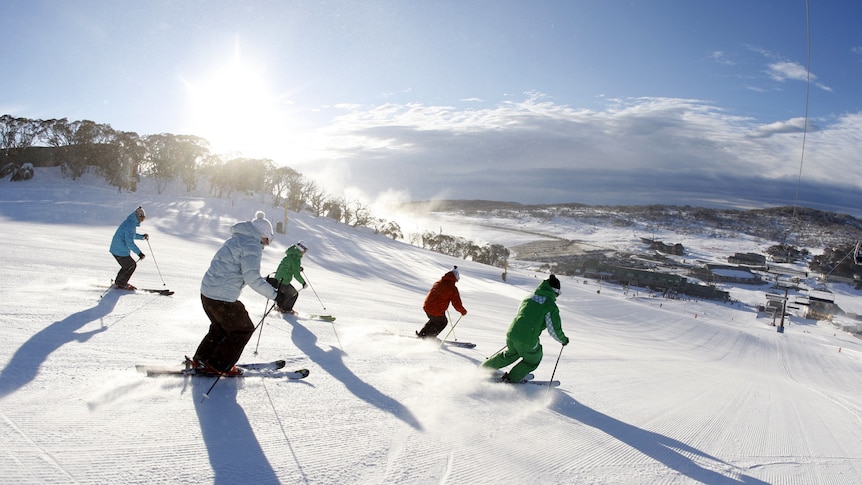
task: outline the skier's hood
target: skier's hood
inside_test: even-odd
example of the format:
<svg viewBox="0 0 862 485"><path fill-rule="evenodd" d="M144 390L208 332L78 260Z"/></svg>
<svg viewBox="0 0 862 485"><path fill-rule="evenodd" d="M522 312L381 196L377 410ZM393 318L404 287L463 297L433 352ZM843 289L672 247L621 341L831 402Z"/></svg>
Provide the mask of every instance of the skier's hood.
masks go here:
<svg viewBox="0 0 862 485"><path fill-rule="evenodd" d="M453 271L448 271L450 272L445 273L441 279L443 281L445 281L453 283L453 284L457 282L457 279L454 274Z"/></svg>
<svg viewBox="0 0 862 485"><path fill-rule="evenodd" d="M137 227L141 226L140 225L140 221L139 221L135 212L130 213L125 220L130 221Z"/></svg>
<svg viewBox="0 0 862 485"><path fill-rule="evenodd" d="M547 280L543 280L533 293L547 298L551 298L551 301L556 301L556 293Z"/></svg>
<svg viewBox="0 0 862 485"><path fill-rule="evenodd" d="M251 221L245 221L237 223L231 226L230 230L232 234L236 234L245 235L253 238L256 240L260 240L261 236L259 231Z"/></svg>
<svg viewBox="0 0 862 485"><path fill-rule="evenodd" d="M291 245L290 247L285 250L285 255L290 256L297 256L301 257L304 253L295 245Z"/></svg>

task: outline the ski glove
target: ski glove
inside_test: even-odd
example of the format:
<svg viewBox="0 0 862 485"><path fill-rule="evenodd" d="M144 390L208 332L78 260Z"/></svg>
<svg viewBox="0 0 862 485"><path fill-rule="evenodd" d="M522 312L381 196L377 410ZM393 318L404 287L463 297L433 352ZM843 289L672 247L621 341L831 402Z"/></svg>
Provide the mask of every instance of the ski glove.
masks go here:
<svg viewBox="0 0 862 485"><path fill-rule="evenodd" d="M149 236L147 233L143 234L142 236L144 240L148 240Z"/></svg>
<svg viewBox="0 0 862 485"><path fill-rule="evenodd" d="M308 286L307 283L303 283L302 288L304 289Z"/></svg>
<svg viewBox="0 0 862 485"><path fill-rule="evenodd" d="M570 340L567 338L562 344L562 346L567 346L569 344Z"/></svg>
<svg viewBox="0 0 862 485"><path fill-rule="evenodd" d="M143 260L145 258L145 254L143 253L141 253L137 256L139 256L139 260Z"/></svg>

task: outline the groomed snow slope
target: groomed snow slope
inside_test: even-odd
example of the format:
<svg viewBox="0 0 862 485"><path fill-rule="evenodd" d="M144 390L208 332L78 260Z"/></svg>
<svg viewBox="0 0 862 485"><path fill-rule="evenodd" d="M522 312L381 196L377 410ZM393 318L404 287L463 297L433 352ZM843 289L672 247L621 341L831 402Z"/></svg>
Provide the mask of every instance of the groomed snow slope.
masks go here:
<svg viewBox="0 0 862 485"><path fill-rule="evenodd" d="M504 344L504 333L519 304L546 275L512 269L505 283L497 269L447 257L304 214L291 214L288 231L264 252L263 269L274 272L286 246L302 238L311 247L303 265L315 292L302 290L297 310L335 314L334 324L271 314L246 348L242 361L287 359L291 368L308 367L312 375L301 382L254 377L220 381L207 400L201 397L213 381L207 378L147 377L135 372L135 364L174 364L193 352L208 326L199 298L199 281L231 225L263 208L275 223L281 212L258 200L233 201L161 195L153 191L123 194L93 182L61 180L45 175L27 183L0 182L0 285L3 338L0 342L0 483L175 483L400 484L703 483L862 484L862 343L829 325L793 318L782 335L743 305L660 299L577 278L564 278L560 304L564 329L573 343L564 349L544 333L545 360L536 371L537 380L555 376L561 387L509 386L488 382L475 367ZM443 348L409 337L425 322L421 306L426 290L455 263L462 268L459 286L468 313L454 330L458 339L477 343L476 349ZM150 215L141 228L152 237L132 282L136 286L176 290L174 297L102 291L119 268L106 250L116 226L140 203ZM247 288L242 297L254 322L260 321L268 302Z"/></svg>

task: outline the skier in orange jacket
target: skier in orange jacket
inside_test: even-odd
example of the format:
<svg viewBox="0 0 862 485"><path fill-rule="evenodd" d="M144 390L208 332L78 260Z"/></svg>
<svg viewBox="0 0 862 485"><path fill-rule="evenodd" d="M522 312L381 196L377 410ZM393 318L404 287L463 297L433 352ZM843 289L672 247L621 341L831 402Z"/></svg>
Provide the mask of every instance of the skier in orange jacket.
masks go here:
<svg viewBox="0 0 862 485"><path fill-rule="evenodd" d="M455 284L460 278L458 267L454 266L452 270L444 274L442 278L433 284L424 301L423 308L429 319L420 331L415 332L418 337L423 338L436 339L438 335L447 325L446 311L450 304L462 315L466 315L467 311L462 304L459 291Z"/></svg>

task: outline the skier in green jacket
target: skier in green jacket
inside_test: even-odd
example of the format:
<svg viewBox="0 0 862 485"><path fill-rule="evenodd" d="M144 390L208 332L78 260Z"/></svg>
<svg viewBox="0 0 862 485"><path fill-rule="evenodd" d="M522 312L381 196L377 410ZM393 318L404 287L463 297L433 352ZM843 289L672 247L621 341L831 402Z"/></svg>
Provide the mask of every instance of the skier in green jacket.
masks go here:
<svg viewBox="0 0 862 485"><path fill-rule="evenodd" d="M277 269L275 274L275 278L267 278L271 285L287 295L283 303L278 306L278 310L284 313L294 313L293 307L298 297L298 291L290 284L293 278L305 288L307 284L301 274L303 270L301 263L301 258L307 251L307 247L301 240L287 249L284 256Z"/></svg>
<svg viewBox="0 0 862 485"><path fill-rule="evenodd" d="M560 282L553 273L548 279L541 282L532 295L522 301L517 315L511 324L506 335L506 347L483 362L482 367L497 369L508 366L520 358L522 360L501 377L504 382L515 383L521 382L533 370L538 367L544 355L539 339L541 333L546 327L550 335L564 346L570 342L563 332L556 298L560 293Z"/></svg>

